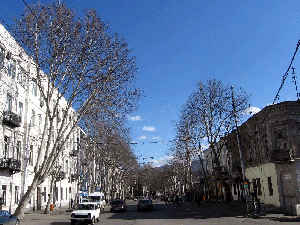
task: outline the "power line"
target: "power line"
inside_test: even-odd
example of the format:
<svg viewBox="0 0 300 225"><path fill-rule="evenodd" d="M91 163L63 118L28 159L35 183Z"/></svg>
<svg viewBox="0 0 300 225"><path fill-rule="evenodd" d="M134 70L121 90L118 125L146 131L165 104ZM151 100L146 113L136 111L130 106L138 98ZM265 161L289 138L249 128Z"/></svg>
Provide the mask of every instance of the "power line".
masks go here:
<svg viewBox="0 0 300 225"><path fill-rule="evenodd" d="M296 49L293 56L288 68L286 72L283 77L282 82L276 95L273 101L272 105L274 105L276 100L279 100L279 94L281 90L288 75L289 71L291 68L293 62L297 53L298 49L300 45L300 39L297 44Z"/></svg>

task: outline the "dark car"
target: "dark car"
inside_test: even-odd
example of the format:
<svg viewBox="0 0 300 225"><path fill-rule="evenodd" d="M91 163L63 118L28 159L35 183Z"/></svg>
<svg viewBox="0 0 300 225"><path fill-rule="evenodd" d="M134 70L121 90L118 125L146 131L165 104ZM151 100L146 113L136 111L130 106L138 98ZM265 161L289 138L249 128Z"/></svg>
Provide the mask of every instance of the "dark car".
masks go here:
<svg viewBox="0 0 300 225"><path fill-rule="evenodd" d="M149 199L142 199L138 202L137 207L137 211L148 210L152 211L153 209L153 205L151 200Z"/></svg>
<svg viewBox="0 0 300 225"><path fill-rule="evenodd" d="M7 224L11 225L15 225L19 224L19 220L18 218L13 216L10 212L3 210L1 210L0 213L0 224L6 225Z"/></svg>
<svg viewBox="0 0 300 225"><path fill-rule="evenodd" d="M127 209L127 206L125 202L126 201L120 200L115 200L111 202L110 212L120 211L124 211L124 213Z"/></svg>

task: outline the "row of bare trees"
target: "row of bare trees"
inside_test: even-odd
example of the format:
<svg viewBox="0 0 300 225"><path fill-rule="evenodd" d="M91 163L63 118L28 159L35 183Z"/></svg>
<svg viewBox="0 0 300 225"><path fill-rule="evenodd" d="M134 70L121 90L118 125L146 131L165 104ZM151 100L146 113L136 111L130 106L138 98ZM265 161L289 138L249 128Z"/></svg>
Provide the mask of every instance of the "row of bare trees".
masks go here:
<svg viewBox="0 0 300 225"><path fill-rule="evenodd" d="M212 153L213 171L214 178L220 181L222 187L225 187L220 162L221 151L226 143L221 139L235 128L235 115L238 119L243 116L246 109L249 105L249 96L244 90L240 88L233 94L234 88L228 84L224 84L219 80L212 79L205 82L201 81L197 83L196 89L192 92L184 106L182 108L179 120L175 125L176 135L171 151L174 163L180 162L182 166L177 169L183 169L184 183L186 190L191 190L192 174L191 163L193 159L199 160L200 165L202 186L208 181L207 174L203 152L206 148L201 147L205 146L209 147ZM224 198L226 190L222 189ZM235 108L233 108L233 100L235 103Z"/></svg>
<svg viewBox="0 0 300 225"><path fill-rule="evenodd" d="M28 77L39 89L41 101L45 102L44 127L39 147L41 151L38 157L34 179L29 188L21 200L15 212L15 216L22 218L27 205L36 188L46 180L53 172L57 161L73 132L79 125L86 133L88 138L84 147L87 162L95 161L105 172L111 166L117 166L121 169L129 169L137 163L134 158L128 143L129 133L124 124L124 116L136 109L142 91L133 86L137 73L135 60L126 42L117 34L112 34L107 23L103 21L95 10L86 10L83 17L78 17L75 11L59 1L45 5L38 3L26 6L24 12L20 17L15 19L14 37L30 57L32 71ZM60 117L59 126L55 121Z"/></svg>

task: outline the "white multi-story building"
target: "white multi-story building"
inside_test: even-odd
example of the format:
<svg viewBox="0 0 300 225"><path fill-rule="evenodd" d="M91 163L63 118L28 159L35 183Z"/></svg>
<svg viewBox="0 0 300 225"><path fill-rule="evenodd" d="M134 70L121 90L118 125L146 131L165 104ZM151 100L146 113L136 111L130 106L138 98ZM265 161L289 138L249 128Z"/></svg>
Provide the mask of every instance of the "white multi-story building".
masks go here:
<svg viewBox="0 0 300 225"><path fill-rule="evenodd" d="M30 78L35 74L35 68L34 63L31 59L9 33L1 23L0 26L0 130L0 196L3 200L2 208L11 212L14 212L22 196L31 184L35 173L36 166L39 167L38 159L39 152L44 152L40 148L41 140L45 119L45 104L40 96L39 90L35 84ZM60 167L61 172L59 178L55 183L54 203L58 206L68 206L77 193L77 183L78 173L77 168L80 137L81 131L78 127L69 140L57 163ZM31 199L28 210L32 210L43 209L47 203L50 190L50 180L48 177L37 189ZM65 99L59 103L59 115L64 109L64 102L67 103ZM58 125L60 122L60 115L56 119ZM51 103L55 106L55 100ZM55 129L52 135L56 135ZM76 113L72 108L72 113Z"/></svg>

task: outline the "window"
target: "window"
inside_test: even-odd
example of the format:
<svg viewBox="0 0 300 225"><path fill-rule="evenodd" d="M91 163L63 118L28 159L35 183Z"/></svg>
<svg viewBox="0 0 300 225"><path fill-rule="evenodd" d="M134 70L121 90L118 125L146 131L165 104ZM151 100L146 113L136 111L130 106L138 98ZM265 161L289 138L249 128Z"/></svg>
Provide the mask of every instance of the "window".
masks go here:
<svg viewBox="0 0 300 225"><path fill-rule="evenodd" d="M37 96L37 87L36 83L33 82L32 85L32 94L35 96Z"/></svg>
<svg viewBox="0 0 300 225"><path fill-rule="evenodd" d="M12 111L12 96L9 94L7 94L7 109L8 111Z"/></svg>
<svg viewBox="0 0 300 225"><path fill-rule="evenodd" d="M65 169L66 173L68 173L69 168L68 164L68 160L66 160L66 171Z"/></svg>
<svg viewBox="0 0 300 225"><path fill-rule="evenodd" d="M18 80L21 85L21 86L25 87L26 81L26 70L22 67L20 66L18 70Z"/></svg>
<svg viewBox="0 0 300 225"><path fill-rule="evenodd" d="M43 195L44 199L44 202L46 202L46 195L47 197L46 191L46 187L44 187L44 194L43 192L44 196Z"/></svg>
<svg viewBox="0 0 300 225"><path fill-rule="evenodd" d="M2 68L4 64L5 52L4 48L2 47L0 47L0 70Z"/></svg>
<svg viewBox="0 0 300 225"><path fill-rule="evenodd" d="M64 200L63 196L64 198L63 193L63 187L61 187L61 200Z"/></svg>
<svg viewBox="0 0 300 225"><path fill-rule="evenodd" d="M19 102L19 111L18 111L20 118L21 116L21 120L22 122L23 108L23 103L21 102Z"/></svg>
<svg viewBox="0 0 300 225"><path fill-rule="evenodd" d="M30 145L29 153L28 162L29 165L33 165L33 145Z"/></svg>
<svg viewBox="0 0 300 225"><path fill-rule="evenodd" d="M9 147L9 141L10 143L9 138L10 137L4 136L4 148L3 157L6 158L8 157Z"/></svg>
<svg viewBox="0 0 300 225"><path fill-rule="evenodd" d="M39 122L38 120L39 126L38 124L39 128L39 131L43 130L42 129L42 117L43 116L39 115Z"/></svg>
<svg viewBox="0 0 300 225"><path fill-rule="evenodd" d="M3 205L6 206L6 193L7 185L2 185L2 191Z"/></svg>
<svg viewBox="0 0 300 225"><path fill-rule="evenodd" d="M54 202L58 201L58 187L55 187L55 193L53 197L54 197L53 202L56 203Z"/></svg>
<svg viewBox="0 0 300 225"><path fill-rule="evenodd" d="M31 206L31 199L30 197L29 203ZM27 190L31 188L30 187L29 185Z"/></svg>
<svg viewBox="0 0 300 225"><path fill-rule="evenodd" d="M268 186L269 192L269 196L273 196L273 191L271 177L268 177Z"/></svg>
<svg viewBox="0 0 300 225"><path fill-rule="evenodd" d="M15 204L19 203L19 186L15 186Z"/></svg>
<svg viewBox="0 0 300 225"><path fill-rule="evenodd" d="M265 152L265 156L268 156L270 153L269 149L267 136L266 135L262 137L263 143L263 147Z"/></svg>
<svg viewBox="0 0 300 225"><path fill-rule="evenodd" d="M21 144L21 141L17 141L16 147L14 153L14 158L18 160L20 159Z"/></svg>
<svg viewBox="0 0 300 225"><path fill-rule="evenodd" d="M9 59L8 68L8 74L10 77L15 78L16 74L16 60L12 59L10 61Z"/></svg>
<svg viewBox="0 0 300 225"><path fill-rule="evenodd" d="M33 127L35 124L35 112L36 111L32 110L31 124Z"/></svg>
<svg viewBox="0 0 300 225"><path fill-rule="evenodd" d="M258 196L262 196L261 186L260 182L260 178L257 178L256 181L257 190L257 194Z"/></svg>

